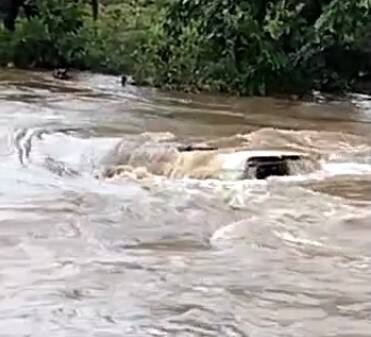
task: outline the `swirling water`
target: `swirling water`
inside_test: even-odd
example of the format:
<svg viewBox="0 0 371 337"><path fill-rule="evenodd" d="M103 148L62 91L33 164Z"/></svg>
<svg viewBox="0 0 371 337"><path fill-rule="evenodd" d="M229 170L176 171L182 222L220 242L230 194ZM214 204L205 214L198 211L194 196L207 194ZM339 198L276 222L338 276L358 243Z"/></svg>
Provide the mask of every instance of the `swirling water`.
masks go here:
<svg viewBox="0 0 371 337"><path fill-rule="evenodd" d="M309 336L344 337L369 336L371 329L371 161L371 102L367 96L353 96L329 101L319 96L317 101L299 102L269 98L228 98L220 96L175 94L133 87L121 88L119 78L81 73L75 81L61 82L52 79L49 73L1 70L0 80L0 336L199 336L304 337ZM110 181L96 179L94 173L102 157L124 136L134 137L143 132L170 132L185 141L207 140L246 133L257 146L267 144L281 146L294 144L328 156L320 170L308 175L236 182L157 179L145 182L129 179ZM20 149L30 152L21 165Z"/></svg>

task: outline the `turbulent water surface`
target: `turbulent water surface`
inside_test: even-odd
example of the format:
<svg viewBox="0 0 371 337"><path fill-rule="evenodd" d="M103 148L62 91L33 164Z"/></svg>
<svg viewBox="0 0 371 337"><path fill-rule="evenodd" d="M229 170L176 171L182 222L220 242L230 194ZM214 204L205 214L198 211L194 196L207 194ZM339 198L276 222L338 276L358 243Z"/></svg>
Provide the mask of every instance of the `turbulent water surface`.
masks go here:
<svg viewBox="0 0 371 337"><path fill-rule="evenodd" d="M0 336L67 336L72 337L155 336L348 337L371 336L371 100L365 96L350 96L346 99L329 100L319 95L315 101L300 102L281 99L242 99L200 95L184 95L131 87L121 88L119 78L79 73L74 81L64 82L52 79L50 73L0 70ZM154 178L143 180L128 176L112 180L97 179L97 171L103 157L124 137L134 139L144 132L169 132L182 142L213 141L217 138L245 134L251 147L281 147L299 149L324 156L319 169L307 174L258 180L230 181Z"/></svg>

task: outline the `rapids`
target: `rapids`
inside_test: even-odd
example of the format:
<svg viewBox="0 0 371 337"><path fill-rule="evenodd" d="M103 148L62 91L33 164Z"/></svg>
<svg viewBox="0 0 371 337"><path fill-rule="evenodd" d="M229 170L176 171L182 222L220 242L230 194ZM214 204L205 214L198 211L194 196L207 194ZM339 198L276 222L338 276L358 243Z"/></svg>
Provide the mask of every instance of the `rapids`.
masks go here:
<svg viewBox="0 0 371 337"><path fill-rule="evenodd" d="M50 73L15 70L1 70L0 75L0 298L0 336L182 336L367 337L371 330L371 160L371 100L369 96L350 95L344 98L316 96L314 101L294 101L270 98L240 98L172 93L129 86L121 88L119 78L80 72L73 81L54 80ZM294 175L260 180L197 179L149 173L142 168L163 161L164 152L174 144L202 143L221 148L235 147L302 151L312 156L319 156L319 166L308 171L299 166ZM106 179L99 176L106 164L123 164L128 165L127 173ZM122 144L124 159L114 151ZM137 146L144 137L150 146Z"/></svg>

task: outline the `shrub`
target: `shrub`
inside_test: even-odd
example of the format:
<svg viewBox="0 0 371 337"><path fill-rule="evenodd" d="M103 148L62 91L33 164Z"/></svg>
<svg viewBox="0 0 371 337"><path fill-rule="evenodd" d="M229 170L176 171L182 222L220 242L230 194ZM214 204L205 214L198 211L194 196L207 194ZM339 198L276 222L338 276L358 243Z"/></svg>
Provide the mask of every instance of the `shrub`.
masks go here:
<svg viewBox="0 0 371 337"><path fill-rule="evenodd" d="M249 1L245 0L174 0L165 5L162 19L156 28L156 34L149 34L148 47L145 54L152 64L154 59L159 66L151 65L149 72L155 81L175 87L190 85L242 94L265 94L282 90L295 90L304 91L310 88L329 89L342 89L358 76L359 70L368 70L367 55L364 51L364 42L369 30L371 21L370 0L334 0L330 1L296 0Z"/></svg>
<svg viewBox="0 0 371 337"><path fill-rule="evenodd" d="M146 26L149 22L150 8L144 5L140 6L132 4L113 4L101 7L100 18L98 22L92 21L91 10L86 2L75 2L67 0L36 0L40 14L30 20L23 18L18 19L16 32L12 33L8 32L3 29L0 30L0 60L4 63L11 61L22 67L32 66L49 67L67 66L98 71L119 73L123 71L127 72L134 67L135 59L133 55L144 38Z"/></svg>
<svg viewBox="0 0 371 337"><path fill-rule="evenodd" d="M337 90L346 88L359 79L359 74L371 77L371 70L369 34L371 22L371 0L165 0L102 0L99 22L93 22L88 4L82 1L76 2L65 0L37 0L41 14L29 21L20 19L13 34L0 29L0 61L5 62L13 61L20 66L42 66L46 67L67 66L104 72L133 74L139 83L185 90L212 90L244 95L264 95L280 91L303 92L313 88L328 90Z"/></svg>

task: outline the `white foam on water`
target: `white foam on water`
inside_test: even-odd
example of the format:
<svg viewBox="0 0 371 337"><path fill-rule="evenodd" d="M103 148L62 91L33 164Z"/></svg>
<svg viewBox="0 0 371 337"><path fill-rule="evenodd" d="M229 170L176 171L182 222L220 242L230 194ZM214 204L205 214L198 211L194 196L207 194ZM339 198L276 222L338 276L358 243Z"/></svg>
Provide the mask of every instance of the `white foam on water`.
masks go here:
<svg viewBox="0 0 371 337"><path fill-rule="evenodd" d="M274 230L273 229L273 234L274 234L278 237L287 242L295 244L308 245L318 247L322 247L325 245L324 244L316 240L306 239L308 238L303 238L296 236L295 237L292 233L286 232L281 232Z"/></svg>
<svg viewBox="0 0 371 337"><path fill-rule="evenodd" d="M367 174L371 173L371 165L362 163L350 162L339 163L329 162L325 162L322 166L322 171L326 174L334 175L355 174Z"/></svg>
<svg viewBox="0 0 371 337"><path fill-rule="evenodd" d="M52 135L45 135L40 139L34 138L32 141L32 148L30 156L30 161L36 164L44 161L45 158L49 157L67 164L75 169L79 169L97 164L104 155L116 145L119 140L118 138L93 138L85 139L63 134L54 134Z"/></svg>

